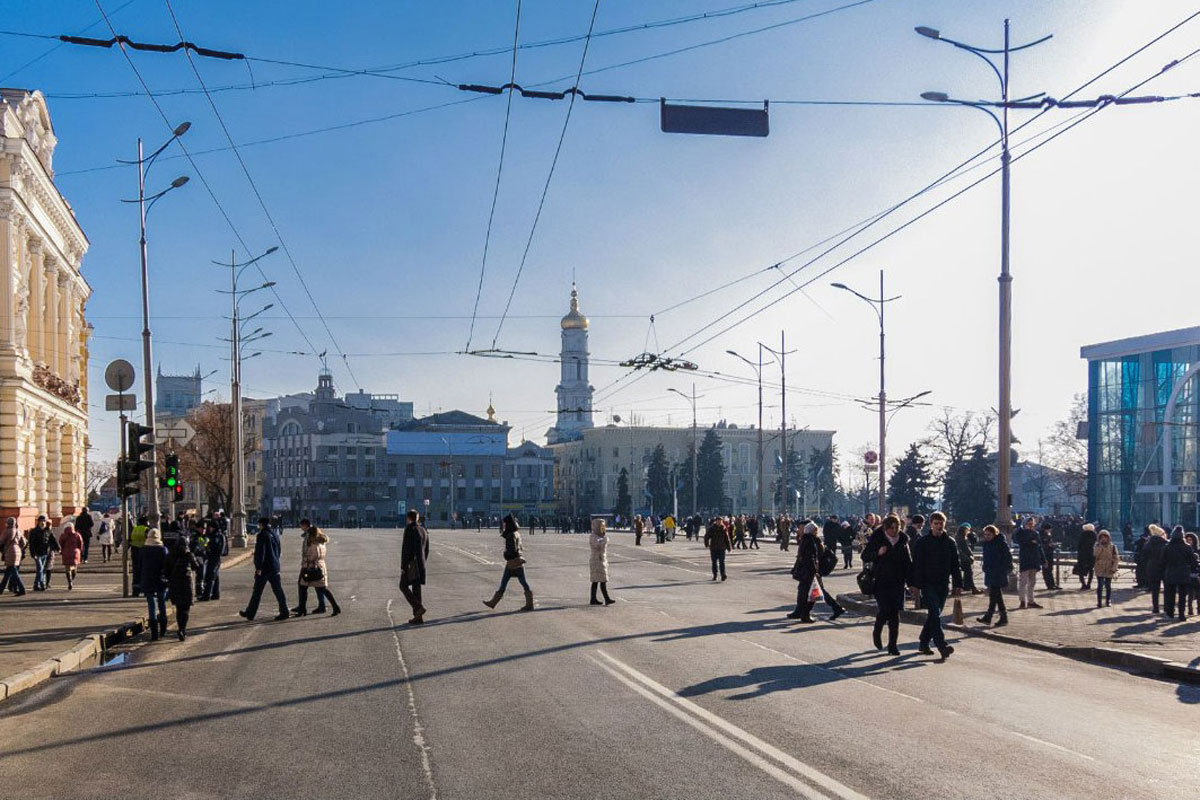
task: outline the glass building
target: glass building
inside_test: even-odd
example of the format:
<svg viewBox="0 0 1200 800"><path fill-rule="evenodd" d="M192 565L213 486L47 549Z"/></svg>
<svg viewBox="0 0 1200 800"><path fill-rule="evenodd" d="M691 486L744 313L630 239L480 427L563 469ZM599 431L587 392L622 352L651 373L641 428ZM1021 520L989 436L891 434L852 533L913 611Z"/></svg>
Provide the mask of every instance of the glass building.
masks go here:
<svg viewBox="0 0 1200 800"><path fill-rule="evenodd" d="M1088 361L1088 516L1116 534L1125 523L1132 523L1136 533L1147 523L1158 520L1168 528L1178 523L1193 531L1200 527L1200 417L1200 377L1192 375L1180 390L1172 420L1164 421L1164 412L1174 389L1200 361L1200 327L1153 334L1083 347L1080 356ZM1172 485L1182 490L1168 493L1167 519L1163 519L1163 492L1146 488L1162 487L1163 481L1163 435L1171 436Z"/></svg>

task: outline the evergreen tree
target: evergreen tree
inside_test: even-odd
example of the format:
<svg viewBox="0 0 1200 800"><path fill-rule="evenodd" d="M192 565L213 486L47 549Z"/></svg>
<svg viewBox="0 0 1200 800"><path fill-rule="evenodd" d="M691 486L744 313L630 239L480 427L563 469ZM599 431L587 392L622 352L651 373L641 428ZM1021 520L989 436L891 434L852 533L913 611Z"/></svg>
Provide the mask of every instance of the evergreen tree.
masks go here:
<svg viewBox="0 0 1200 800"><path fill-rule="evenodd" d="M837 482L837 456L836 445L831 443L826 449L812 449L809 454L808 465L808 496L810 505L816 506L819 491L821 510L828 512L841 502L842 494Z"/></svg>
<svg viewBox="0 0 1200 800"><path fill-rule="evenodd" d="M776 507L789 509L789 515L795 506L796 491L802 492L806 477L801 458L789 442L787 464L787 470L788 498L783 498L783 480L778 480L775 485L774 494Z"/></svg>
<svg viewBox="0 0 1200 800"><path fill-rule="evenodd" d="M706 432L699 449L697 461L698 484L697 488L698 502L701 508L715 511L725 507L724 483L725 471L721 447L722 443L715 429L711 428Z"/></svg>
<svg viewBox="0 0 1200 800"><path fill-rule="evenodd" d="M926 514L932 509L932 498L927 494L932 481L928 462L921 455L917 444L913 442L904 456L897 464L888 482L887 500L892 507L907 507L911 514Z"/></svg>
<svg viewBox="0 0 1200 800"><path fill-rule="evenodd" d="M695 513L697 509L692 508L692 462L693 448L690 443L682 461L676 465L676 471L680 505L682 509L688 509L685 513ZM697 485L697 497L699 497L699 489Z"/></svg>
<svg viewBox="0 0 1200 800"><path fill-rule="evenodd" d="M660 444L653 450L647 472L647 490L650 495L653 507L655 513L661 515L672 506L672 488L670 476L670 470L664 446Z"/></svg>
<svg viewBox="0 0 1200 800"><path fill-rule="evenodd" d="M617 504L614 513L622 516L628 519L632 518L632 514L633 502L630 494L628 470L622 466L618 478L617 487L618 491Z"/></svg>
<svg viewBox="0 0 1200 800"><path fill-rule="evenodd" d="M972 522L977 527L996 521L996 496L991 472L992 468L985 446L975 445L971 450L969 457L953 466L946 474L944 496L947 509L954 519L960 522Z"/></svg>

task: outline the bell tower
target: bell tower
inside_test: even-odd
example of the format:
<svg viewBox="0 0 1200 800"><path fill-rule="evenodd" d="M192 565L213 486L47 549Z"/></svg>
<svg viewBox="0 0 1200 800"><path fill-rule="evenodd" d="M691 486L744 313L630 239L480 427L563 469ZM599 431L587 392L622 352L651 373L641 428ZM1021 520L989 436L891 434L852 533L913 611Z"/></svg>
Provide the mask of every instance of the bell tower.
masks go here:
<svg viewBox="0 0 1200 800"><path fill-rule="evenodd" d="M588 320L580 311L577 288L572 284L569 312L561 319L561 367L560 382L556 388L557 404L557 424L548 433L548 442L553 443L579 438L582 431L593 427L592 404L594 389L589 383Z"/></svg>

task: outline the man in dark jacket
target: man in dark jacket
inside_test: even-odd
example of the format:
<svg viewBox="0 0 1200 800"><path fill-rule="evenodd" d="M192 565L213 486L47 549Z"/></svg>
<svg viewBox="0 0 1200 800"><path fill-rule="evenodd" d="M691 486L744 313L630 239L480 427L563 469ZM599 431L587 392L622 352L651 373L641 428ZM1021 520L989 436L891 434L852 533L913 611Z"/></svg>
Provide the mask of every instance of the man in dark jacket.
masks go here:
<svg viewBox="0 0 1200 800"><path fill-rule="evenodd" d="M255 618L264 588L269 583L277 601L279 611L276 620L289 619L290 613L281 583L280 574L281 567L280 558L281 543L278 535L270 526L268 518L260 518L259 529L256 539L254 559L255 575L252 592L247 608L238 612L239 616L251 621Z"/></svg>
<svg viewBox="0 0 1200 800"><path fill-rule="evenodd" d="M1178 616L1181 621L1186 619L1186 603L1193 578L1197 571L1197 555L1184 539L1184 531L1182 526L1176 526L1171 533L1170 539L1164 550L1164 567L1163 578L1165 585L1165 616L1169 619L1174 616L1175 605L1178 600Z"/></svg>
<svg viewBox="0 0 1200 800"><path fill-rule="evenodd" d="M1079 577L1082 591L1089 591L1094 574L1095 557L1094 550L1097 540L1096 526L1092 523L1085 523L1082 528L1077 541L1076 563L1072 572Z"/></svg>
<svg viewBox="0 0 1200 800"><path fill-rule="evenodd" d="M927 618L919 637L919 652L928 655L934 654L929 647L931 640L944 661L955 649L946 643L940 617L949 593L957 596L961 593L962 578L958 548L954 542L945 532L945 515L938 510L931 515L929 535L919 538L912 548L913 563L911 584L920 590L922 605L927 611Z"/></svg>
<svg viewBox="0 0 1200 800"><path fill-rule="evenodd" d="M1149 526L1145 526L1142 534L1136 542L1133 549L1135 565L1135 588L1149 588L1146 578L1146 567L1144 555L1144 548L1150 537L1150 533Z"/></svg>
<svg viewBox="0 0 1200 800"><path fill-rule="evenodd" d="M874 594L877 604L877 611L873 631L873 643L877 649L883 649L882 632L886 625L888 631L887 652L891 655L900 655L897 642L899 630L899 616L904 604L905 588L911 568L911 555L907 538L900 528L900 519L894 515L888 515L884 520L882 526L873 533L862 553L863 563L870 563L874 579Z"/></svg>
<svg viewBox="0 0 1200 800"><path fill-rule="evenodd" d="M1150 589L1152 602L1152 613L1159 614L1159 604L1163 581L1165 575L1167 539L1165 531L1158 524L1152 524L1148 526L1150 535L1143 548L1142 555L1144 566L1144 575L1146 586Z"/></svg>
<svg viewBox="0 0 1200 800"><path fill-rule="evenodd" d="M1052 536L1052 525L1048 522L1044 522L1041 527L1041 536L1040 545L1043 557L1042 575L1046 589L1058 591L1060 587L1055 580L1054 570L1058 547Z"/></svg>
<svg viewBox="0 0 1200 800"><path fill-rule="evenodd" d="M418 625L423 624L423 616L426 611L422 600L421 587L426 583L426 564L429 552L428 535L424 527L420 525L418 512L414 509L409 511L402 541L399 588L413 610L413 618L409 620L409 624Z"/></svg>
<svg viewBox="0 0 1200 800"><path fill-rule="evenodd" d="M33 591L41 591L49 589L51 581L53 553L60 550L59 544L45 515L40 515L34 527L27 532L26 536L30 556L35 560L35 576L33 586Z"/></svg>
<svg viewBox="0 0 1200 800"><path fill-rule="evenodd" d="M74 523L75 530L81 537L83 541L83 547L81 557L83 563L87 563L93 531L94 522L89 511L86 508L76 516Z"/></svg>
<svg viewBox="0 0 1200 800"><path fill-rule="evenodd" d="M1021 528L1012 535L1013 544L1018 545L1018 591L1021 609L1029 608L1038 609L1043 608L1034 601L1034 590L1037 575L1043 565L1043 555L1035 528L1036 520L1031 516L1026 518Z"/></svg>
<svg viewBox="0 0 1200 800"><path fill-rule="evenodd" d="M822 552L828 544L823 545L817 535L819 529L815 523L810 521L805 526L798 544L798 555L792 570L792 576L798 582L797 603L795 610L787 615L790 619L798 619L804 623L812 623L811 610L815 604L810 593L816 588L832 611L829 621L834 621L844 613L844 609L824 586L821 578L820 563Z"/></svg>
<svg viewBox="0 0 1200 800"><path fill-rule="evenodd" d="M203 590L199 599L203 601L220 600L219 578L221 560L226 548L226 534L220 528L213 524L206 524L208 538L204 566Z"/></svg>
<svg viewBox="0 0 1200 800"><path fill-rule="evenodd" d="M713 576L711 580L717 580L719 568L720 581L726 581L726 574L725 561L726 553L732 546L728 530L723 521L714 517L707 527L704 539L704 545L709 549Z"/></svg>

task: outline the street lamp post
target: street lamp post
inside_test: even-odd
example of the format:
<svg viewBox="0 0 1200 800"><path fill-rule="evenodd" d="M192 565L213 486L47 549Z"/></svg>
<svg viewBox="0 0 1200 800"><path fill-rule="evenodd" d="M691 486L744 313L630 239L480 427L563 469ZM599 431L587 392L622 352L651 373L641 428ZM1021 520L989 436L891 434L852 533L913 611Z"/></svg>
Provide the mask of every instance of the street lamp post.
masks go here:
<svg viewBox="0 0 1200 800"><path fill-rule="evenodd" d="M758 351L758 360L757 364L732 350L725 351L741 360L755 370L758 393L758 436L757 447L758 469L758 483L757 492L758 496L757 515L761 519L764 513L764 442L763 419L763 393L762 372L763 362L762 357L763 345L759 342Z"/></svg>
<svg viewBox="0 0 1200 800"><path fill-rule="evenodd" d="M942 92L928 92L921 94L924 99L935 102L945 102L977 108L987 113L998 125L1000 132L1001 154L1001 264L999 280L999 403L997 476L998 520L1003 533L1009 536L1012 525L1012 516L1010 487L1012 402L1011 391L1012 278L1010 268L1010 156L1008 136L1009 82L1009 57L1012 52L1027 49L1050 39L1050 35L1017 47L1010 46L1009 23L1008 18L1004 22L1004 49L983 49L946 38L936 29L920 25L915 29L918 34L937 41L943 41L980 58L991 68L999 81L1001 92L1001 103L972 102L954 99ZM989 55L1002 55L1002 69L997 67ZM1031 97L1012 102L1011 107L1022 107ZM988 105L1001 107L1000 117L989 109Z"/></svg>
<svg viewBox="0 0 1200 800"><path fill-rule="evenodd" d="M879 452L878 466L879 474L878 512L881 517L885 514L886 507L885 492L886 448L886 403L885 364L885 303L899 299L900 295L887 299L884 290L884 272L881 268L879 275L880 291L878 299L868 297L841 283L833 283L832 286L846 291L867 302L877 314L879 325L879 387L878 400Z"/></svg>
<svg viewBox="0 0 1200 800"><path fill-rule="evenodd" d="M146 231L147 216L155 202L174 189L181 187L189 181L187 176L178 177L165 189L147 198L145 192L145 184L148 171L158 156L173 142L186 133L190 126L190 122L183 122L173 130L171 137L148 157L144 155L143 140L139 137L137 142L138 194L136 201L139 207L140 229L140 272L142 309L143 377L146 426L152 430L155 425L152 360L151 331L149 325L148 255ZM146 477L147 515L150 527L158 527L160 523L160 507L154 470L147 470ZM154 461L157 455L153 446L148 452L149 460Z"/></svg>
<svg viewBox="0 0 1200 800"><path fill-rule="evenodd" d="M698 505L697 496L698 466L698 443L697 408L696 404L697 398L695 384L693 383L691 396L671 387L669 390L689 400L693 413L693 422L692 426L693 436L692 461L692 505L690 511L693 515L697 513Z"/></svg>
<svg viewBox="0 0 1200 800"><path fill-rule="evenodd" d="M242 324L271 307L272 303L243 320L240 315L240 302L242 298L257 291L273 287L275 283L271 280L250 289L238 289L238 282L243 271L254 263L276 251L278 247L273 246L260 255L240 265L236 261L236 253L231 252L231 260L228 264L213 262L218 266L230 268L231 283L229 293L231 300L231 368L230 373L233 447L231 467L232 471L231 524L231 547L245 547L249 543L246 535L244 487L245 476L244 431L242 415L241 370L242 363L241 344L272 335L259 328L247 336L242 333ZM245 360L262 354L257 351Z"/></svg>
<svg viewBox="0 0 1200 800"><path fill-rule="evenodd" d="M787 509L789 456L787 434L786 395L786 355L797 351L786 351L785 332L781 330L781 348L777 351L759 341L760 352L763 348L776 358L781 368L781 446L780 455L782 467L782 476L781 507L785 514Z"/></svg>

